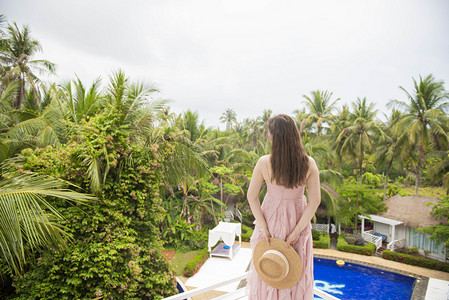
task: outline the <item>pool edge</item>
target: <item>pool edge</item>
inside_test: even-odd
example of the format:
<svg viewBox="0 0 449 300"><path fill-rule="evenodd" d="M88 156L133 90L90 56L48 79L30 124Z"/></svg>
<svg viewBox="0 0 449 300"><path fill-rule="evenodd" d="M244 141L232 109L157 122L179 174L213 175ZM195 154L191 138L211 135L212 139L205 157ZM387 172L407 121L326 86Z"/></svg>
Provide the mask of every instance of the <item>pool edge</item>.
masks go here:
<svg viewBox="0 0 449 300"><path fill-rule="evenodd" d="M354 264L365 266L372 268L378 269L394 273L415 278L415 282L413 286L413 291L410 300L420 300L425 299L429 278L418 274L405 271L376 264L366 262L358 260L348 258L344 258L344 261ZM318 258L336 260L340 260L343 258L337 256L318 254L314 253L314 258Z"/></svg>

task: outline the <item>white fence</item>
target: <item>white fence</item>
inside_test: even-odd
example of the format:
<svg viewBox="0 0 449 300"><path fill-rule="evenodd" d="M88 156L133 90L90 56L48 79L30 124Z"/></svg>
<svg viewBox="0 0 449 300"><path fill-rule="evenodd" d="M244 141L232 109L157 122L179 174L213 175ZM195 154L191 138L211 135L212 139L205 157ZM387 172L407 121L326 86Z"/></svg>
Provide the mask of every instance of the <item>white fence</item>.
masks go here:
<svg viewBox="0 0 449 300"><path fill-rule="evenodd" d="M181 300L195 296L210 291L237 281L241 281L247 277L248 272L241 275L222 282L205 287L198 288L179 294L168 297L162 300ZM213 300L235 300L239 299L243 300L248 298L245 292L245 286L235 291L212 299ZM326 300L339 300L339 299L315 287L314 288L314 294Z"/></svg>
<svg viewBox="0 0 449 300"><path fill-rule="evenodd" d="M405 245L405 239L400 239L402 240L395 240L387 244L387 249L391 251L394 251L394 249L404 247Z"/></svg>
<svg viewBox="0 0 449 300"><path fill-rule="evenodd" d="M382 237L376 236L370 233L374 232L371 230L369 231L364 231L362 234L362 236L365 241L370 242L376 245L376 251L381 247L382 243Z"/></svg>
<svg viewBox="0 0 449 300"><path fill-rule="evenodd" d="M329 224L318 224L312 223L311 226L312 224L312 229L314 229L320 232L320 233L324 233L329 234Z"/></svg>

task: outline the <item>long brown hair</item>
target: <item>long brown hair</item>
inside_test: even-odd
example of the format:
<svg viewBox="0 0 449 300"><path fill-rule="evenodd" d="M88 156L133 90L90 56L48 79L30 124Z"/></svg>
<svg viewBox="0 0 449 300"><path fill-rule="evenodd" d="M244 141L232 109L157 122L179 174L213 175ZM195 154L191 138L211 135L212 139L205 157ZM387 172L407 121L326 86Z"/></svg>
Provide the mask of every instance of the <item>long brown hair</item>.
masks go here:
<svg viewBox="0 0 449 300"><path fill-rule="evenodd" d="M283 114L279 114L271 118L267 121L267 125L269 132L272 136L271 156L272 178L276 184L289 188L293 188L305 183L309 165L309 159L303 145L297 128L293 119L287 115Z"/></svg>

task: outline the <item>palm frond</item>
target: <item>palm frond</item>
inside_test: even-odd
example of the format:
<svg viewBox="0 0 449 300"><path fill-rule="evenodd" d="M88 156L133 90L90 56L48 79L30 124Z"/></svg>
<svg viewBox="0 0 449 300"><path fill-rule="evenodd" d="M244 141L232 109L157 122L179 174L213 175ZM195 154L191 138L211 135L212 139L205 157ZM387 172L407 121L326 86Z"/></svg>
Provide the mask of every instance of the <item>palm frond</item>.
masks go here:
<svg viewBox="0 0 449 300"><path fill-rule="evenodd" d="M50 203L45 200L45 197L55 197L78 203L86 203L94 198L89 195L79 193L65 188L67 183L47 176L30 173L15 176L0 182L0 253L13 271L17 274L22 274L24 270L24 266L26 262L26 254L25 245L28 245L32 250L48 246L64 247L66 235L62 226L56 222L63 218L55 208Z"/></svg>

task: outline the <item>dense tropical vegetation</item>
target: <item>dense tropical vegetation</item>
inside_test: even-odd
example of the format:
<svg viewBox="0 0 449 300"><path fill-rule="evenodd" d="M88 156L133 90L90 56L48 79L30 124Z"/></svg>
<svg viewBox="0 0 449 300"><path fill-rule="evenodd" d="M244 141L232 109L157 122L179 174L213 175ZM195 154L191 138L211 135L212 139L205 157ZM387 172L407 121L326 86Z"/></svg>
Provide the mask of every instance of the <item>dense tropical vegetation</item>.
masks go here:
<svg viewBox="0 0 449 300"><path fill-rule="evenodd" d="M270 152L270 144L265 135L264 124L273 115L271 110L264 110L259 117L240 120L232 108L227 109L220 119L227 129L206 127L197 112L188 110L180 114L172 113L168 104L159 98L159 91L149 82L134 82L120 70L113 72L106 81L99 79L87 86L79 77L64 83L49 83L41 81L36 71L55 72L54 64L46 60L34 60L35 54L41 49L38 41L31 36L29 28L13 24L6 25L5 17L1 15L0 68L0 247L1 297L26 299L43 298L141 298L158 299L174 292L173 268L161 254L163 247L182 249L200 249L205 247L206 231L224 218L227 210L236 207L243 213L244 224L251 225L249 209L245 194L251 177L252 169L259 157ZM407 99L390 101L391 111L382 121L374 104L365 98L353 99L351 106L338 106L339 98L334 98L332 92L321 90L312 91L310 96L305 95L292 112L307 151L318 162L322 183L322 203L315 217L341 223L347 229L357 228L358 215L376 213L384 209L382 200L399 192L402 184L415 184L415 194L419 194L421 186L443 187L449 194L449 121L448 117L449 95L441 81L429 75L414 80L414 89L409 91L401 87ZM449 224L443 224L432 232L435 238L449 246ZM438 215L447 214L449 200L448 196L435 208ZM261 189L261 199L267 190Z"/></svg>

